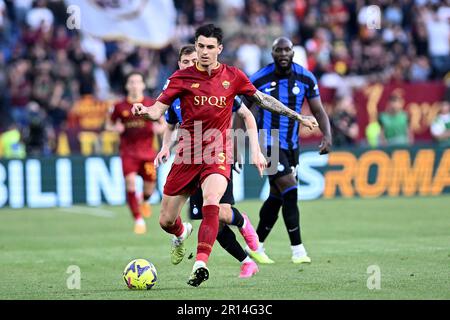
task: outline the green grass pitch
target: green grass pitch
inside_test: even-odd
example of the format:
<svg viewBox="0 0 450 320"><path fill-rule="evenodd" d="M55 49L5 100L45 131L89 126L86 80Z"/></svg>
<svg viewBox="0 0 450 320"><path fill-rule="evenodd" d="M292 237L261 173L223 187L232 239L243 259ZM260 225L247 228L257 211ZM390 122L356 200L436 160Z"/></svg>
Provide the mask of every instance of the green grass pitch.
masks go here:
<svg viewBox="0 0 450 320"><path fill-rule="evenodd" d="M290 245L281 215L274 229L265 243L267 252L276 263L272 265L261 265L259 274L250 279L238 279L239 264L216 243L209 263L210 279L198 288L189 287L186 283L194 261L186 257L195 250L198 222L193 223L195 231L187 243L187 255L180 265L174 266L169 262L170 238L158 225L159 206L153 206L154 214L148 221L149 232L142 236L133 235L131 215L126 207L79 207L46 209L0 210L0 299L170 299L174 300L199 299L285 299L289 300L312 299L450 299L450 196L423 198L340 199L300 202L302 235L304 243L312 259L312 265L298 266L290 262ZM122 272L127 263L136 258L146 258L156 265L159 279L157 285L150 291L132 291L127 288L122 278ZM67 289L67 267L77 265L81 271L81 289ZM368 275L367 268L376 264L380 269L381 289L369 290L367 286ZM258 222L259 201L248 201L236 204L238 208L248 213L254 225ZM240 242L244 243L238 231L234 229Z"/></svg>

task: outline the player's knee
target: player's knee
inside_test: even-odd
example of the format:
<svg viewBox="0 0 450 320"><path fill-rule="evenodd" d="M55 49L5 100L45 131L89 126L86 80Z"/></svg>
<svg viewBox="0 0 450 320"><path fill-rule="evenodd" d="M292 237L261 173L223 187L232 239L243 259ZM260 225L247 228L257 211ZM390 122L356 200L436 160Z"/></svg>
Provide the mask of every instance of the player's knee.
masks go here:
<svg viewBox="0 0 450 320"><path fill-rule="evenodd" d="M174 225L175 221L172 221L166 218L165 216L161 215L159 219L159 223L161 227L161 228L165 229Z"/></svg>
<svg viewBox="0 0 450 320"><path fill-rule="evenodd" d="M283 202L290 202L288 203L295 202L296 204L298 197L298 191L297 186L293 186L284 190L282 193Z"/></svg>
<svg viewBox="0 0 450 320"><path fill-rule="evenodd" d="M219 221L222 223L231 223L232 217L232 212L231 205L227 204L220 204L219 217Z"/></svg>
<svg viewBox="0 0 450 320"><path fill-rule="evenodd" d="M218 193L214 192L207 192L209 193L204 193L203 198L203 206L208 205L215 205L219 206L220 196Z"/></svg>

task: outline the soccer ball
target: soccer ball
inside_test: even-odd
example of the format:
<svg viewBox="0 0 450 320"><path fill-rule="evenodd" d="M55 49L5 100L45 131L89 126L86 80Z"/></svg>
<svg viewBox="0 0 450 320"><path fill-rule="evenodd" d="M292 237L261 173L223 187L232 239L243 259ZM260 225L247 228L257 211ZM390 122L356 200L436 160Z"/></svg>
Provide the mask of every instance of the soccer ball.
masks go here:
<svg viewBox="0 0 450 320"><path fill-rule="evenodd" d="M126 284L129 289L135 289L142 290L146 289L148 290L152 288L156 284L157 280L157 273L156 269L154 265L148 261L144 259L135 259L128 264L125 268L123 273L123 277Z"/></svg>

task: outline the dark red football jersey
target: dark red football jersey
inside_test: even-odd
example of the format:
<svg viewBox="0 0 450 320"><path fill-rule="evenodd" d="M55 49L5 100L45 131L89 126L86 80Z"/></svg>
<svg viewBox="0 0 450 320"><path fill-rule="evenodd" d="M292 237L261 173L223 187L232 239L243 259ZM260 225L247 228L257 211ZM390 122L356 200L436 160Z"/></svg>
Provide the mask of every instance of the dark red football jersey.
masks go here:
<svg viewBox="0 0 450 320"><path fill-rule="evenodd" d="M124 124L125 128L124 132L120 136L120 156L124 156L153 161L156 156L156 152L153 147L154 132L153 129L153 121L147 120L140 116L134 116L131 111L132 105L134 105L126 100L126 99L114 105L111 115L111 119L114 123L119 119ZM146 106L150 106L155 103L155 99L147 97L143 97L145 98L140 102Z"/></svg>
<svg viewBox="0 0 450 320"><path fill-rule="evenodd" d="M180 132L179 150L188 151L198 164L200 152L204 154L215 148L220 133L223 147L221 151L226 154L228 162L232 153L231 146L231 139L227 139L227 130L231 128L232 109L235 96L240 94L252 96L257 90L244 73L237 68L221 63L217 68L213 69L211 75L197 65L181 70L176 71L168 80L158 100L167 105L171 105L176 98L180 98L182 121L180 128L186 130L190 133L190 141Z"/></svg>

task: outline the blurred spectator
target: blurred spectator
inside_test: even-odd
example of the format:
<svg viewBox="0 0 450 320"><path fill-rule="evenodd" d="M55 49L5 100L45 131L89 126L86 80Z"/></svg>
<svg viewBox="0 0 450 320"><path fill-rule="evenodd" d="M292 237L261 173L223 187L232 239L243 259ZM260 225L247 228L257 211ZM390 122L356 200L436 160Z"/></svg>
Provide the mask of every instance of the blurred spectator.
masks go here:
<svg viewBox="0 0 450 320"><path fill-rule="evenodd" d="M365 135L367 143L371 148L375 148L379 146L380 146L381 142L380 139L381 131L381 127L378 121L373 121L369 122L365 129Z"/></svg>
<svg viewBox="0 0 450 320"><path fill-rule="evenodd" d="M93 63L90 60L86 59L81 62L80 68L78 76L79 90L79 94L82 95L92 95L94 94L96 89L95 86Z"/></svg>
<svg viewBox="0 0 450 320"><path fill-rule="evenodd" d="M422 10L422 17L425 23L428 34L429 44L429 53L434 71L437 76L440 77L450 70L450 26L448 21L443 20L438 13L438 10L436 9L429 11L425 9Z"/></svg>
<svg viewBox="0 0 450 320"><path fill-rule="evenodd" d="M31 96L32 88L32 84L28 77L30 66L29 61L25 60L19 60L13 65L9 74L9 92L11 108L11 114L15 122L20 128L24 127L28 125L28 112L26 106L30 100Z"/></svg>
<svg viewBox="0 0 450 320"><path fill-rule="evenodd" d="M25 158L26 155L25 148L21 140L21 135L19 130L14 124L10 124L6 131L0 134L0 158L11 159L20 159Z"/></svg>
<svg viewBox="0 0 450 320"><path fill-rule="evenodd" d="M432 123L431 128L431 133L434 138L441 144L446 146L450 146L450 104L447 100L440 103L440 109L439 113Z"/></svg>
<svg viewBox="0 0 450 320"><path fill-rule="evenodd" d="M54 20L54 16L51 10L48 9L46 0L37 0L34 5L32 9L28 11L26 18L26 23L33 29L31 30L36 30L42 28L42 30L46 32L50 30L53 26Z"/></svg>
<svg viewBox="0 0 450 320"><path fill-rule="evenodd" d="M353 100L351 96L346 96L339 98L337 103L330 116L330 121L332 130L333 138L333 144L338 147L347 146L351 146L356 144L359 133L359 128L357 123L356 114L356 109Z"/></svg>
<svg viewBox="0 0 450 320"><path fill-rule="evenodd" d="M380 113L379 117L379 121L381 128L381 143L384 145L394 146L407 145L411 144L413 141L411 132L409 128L409 122L407 113L403 109L404 102L402 98L392 93L388 100L386 111Z"/></svg>
<svg viewBox="0 0 450 320"><path fill-rule="evenodd" d="M14 12L16 19L16 21L20 24L24 23L28 12L31 8L33 3L33 0L15 0L14 3Z"/></svg>
<svg viewBox="0 0 450 320"><path fill-rule="evenodd" d="M425 56L419 56L414 59L410 69L409 78L412 82L425 81L428 79L431 73L431 67L428 60Z"/></svg>
<svg viewBox="0 0 450 320"><path fill-rule="evenodd" d="M38 103L49 126L55 131L64 130L68 118L82 95L94 95L92 99L109 99L123 94L123 77L131 70L137 69L144 73L146 83L150 95L157 94L167 79L177 67L177 53L181 45L192 42L196 26L203 23L214 22L221 26L224 32L224 49L219 60L242 68L249 76L261 66L271 62L271 46L274 39L282 35L291 37L295 47L295 60L315 74L321 86L335 88L337 96L350 96L353 90L374 82L390 83L441 81L450 70L450 1L406 0L401 1L385 0L377 3L367 0L331 0L327 1L311 0L174 0L177 12L177 25L173 41L164 48L157 49L141 47L121 41L104 41L87 36L78 30L68 30L65 25L67 17L66 2L62 0L0 0L0 82L2 123L11 117L21 131L30 123L28 105L32 100ZM380 28L369 28L369 7L372 3L378 5L381 12ZM378 144L379 123L373 121L365 130L370 145ZM387 112L387 119L399 121L402 116ZM386 134L389 124L384 123Z"/></svg>
<svg viewBox="0 0 450 320"><path fill-rule="evenodd" d="M5 24L6 16L6 6L4 1L2 0L0 0L0 29L3 29Z"/></svg>
<svg viewBox="0 0 450 320"><path fill-rule="evenodd" d="M243 71L249 76L253 74L258 71L261 67L261 50L259 46L248 37L245 37L241 43L236 53L238 59L243 68Z"/></svg>
<svg viewBox="0 0 450 320"><path fill-rule="evenodd" d="M54 135L52 127L48 124L47 119L46 113L40 106L37 102L31 101L27 106L29 113L29 124L27 128L23 130L23 139L25 143L27 155L30 156L49 155L51 152L52 145L54 142Z"/></svg>
<svg viewBox="0 0 450 320"><path fill-rule="evenodd" d="M57 50L68 50L68 49L70 45L71 39L68 35L65 26L59 26L55 29L54 36L52 39L51 44L52 49Z"/></svg>

